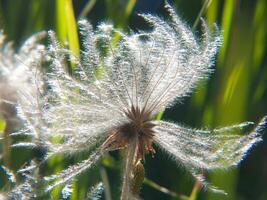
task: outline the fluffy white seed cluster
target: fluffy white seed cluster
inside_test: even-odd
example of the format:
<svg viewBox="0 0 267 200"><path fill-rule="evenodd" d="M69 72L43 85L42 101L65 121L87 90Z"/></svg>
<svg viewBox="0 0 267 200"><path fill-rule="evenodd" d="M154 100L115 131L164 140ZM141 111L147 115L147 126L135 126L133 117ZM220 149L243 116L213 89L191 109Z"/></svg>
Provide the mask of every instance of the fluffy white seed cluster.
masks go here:
<svg viewBox="0 0 267 200"><path fill-rule="evenodd" d="M38 72L38 68L41 62L44 51L44 46L37 43L39 40L45 36L45 31L34 35L25 41L16 52L13 47L11 42L7 43L4 42L5 38L3 31L0 31L0 72L1 94L1 101L7 101L7 102L11 99L15 98L14 96L18 88L22 88L26 89L33 85L33 83L30 83L32 76Z"/></svg>
<svg viewBox="0 0 267 200"><path fill-rule="evenodd" d="M34 99L38 96L35 82L40 80L39 69L42 62L45 51L44 45L38 43L41 39L45 37L46 33L42 32L36 34L29 38L16 50L11 42L5 42L5 36L2 30L0 32L0 116L5 122L6 126L3 134L1 134L0 142L1 152L0 158L1 162L8 156L10 146L10 137L18 133L10 134L15 130L19 128L22 124L18 117L16 115L16 108L19 99L22 103L27 100L23 98L25 92L30 99ZM8 180L8 184L4 187L11 189L0 194L0 199L10 199L14 200L21 199L32 199L36 197L33 187L33 183L36 176L27 175L24 182L18 181L12 171L8 170L5 166L0 166ZM23 115L21 111L20 113L21 117Z"/></svg>
<svg viewBox="0 0 267 200"><path fill-rule="evenodd" d="M29 134L35 136L32 143L18 143L17 146L45 146L48 150L47 159L56 154L75 154L84 151L91 152L85 160L67 168L60 173L45 178L49 185L47 191L60 184L67 184L76 176L93 166L106 151L125 148L127 152L121 199L135 199L131 194L131 174L136 164L142 160L146 153L154 152L153 145L158 146L195 176L202 170L210 170L230 167L238 164L252 145L261 140L259 128L247 135L234 134L252 124L246 123L224 128L208 131L191 129L170 122L154 120L155 115L164 108L171 106L174 102L188 95L196 85L198 81L207 77L212 71L211 67L216 53L221 41L220 33L215 26L215 31L210 31L203 21L203 36L199 41L192 32L180 19L171 7L167 4L170 20L165 20L149 14L141 16L153 27L153 31L141 31L137 33L126 34L115 29L109 24L100 24L95 31L85 19L79 22L82 44L81 58L77 58L58 44L53 32L49 33L51 42L48 51L51 64L49 72L45 76L46 91L41 90L43 83L37 76L32 76L31 83L36 92L19 91L20 102L19 111L28 128L18 134ZM70 65L74 66L73 72L69 74ZM117 44L114 39L115 35L119 38Z"/></svg>
<svg viewBox="0 0 267 200"><path fill-rule="evenodd" d="M5 42L5 36L2 30L0 30L0 118L5 121L5 129L1 135L0 142L1 152L0 159L3 159L5 164L8 162L10 154L10 145L11 141L9 135L9 134L20 126L20 121L16 115L16 106L18 98L18 93L23 92L30 94L28 98L35 98L34 92L36 92L36 89L31 87L35 84L31 81L39 80L33 78L38 72L38 67L42 61L43 54L45 49L43 45L37 43L37 41L44 37L46 33L45 32L39 33L27 39L16 51L13 47L12 42Z"/></svg>
<svg viewBox="0 0 267 200"><path fill-rule="evenodd" d="M0 33L0 113L7 119L11 114L10 110L12 105L16 104L17 100L17 93L21 91L27 93L32 94L27 96L34 98L38 95L33 95L33 92L37 90L31 87L35 84L31 81L37 81L38 68L40 65L44 52L44 46L37 43L39 40L45 36L45 32L40 33L36 34L25 41L17 51L14 50L11 42L7 43L4 42L5 37L2 30ZM33 78L34 75L37 78Z"/></svg>

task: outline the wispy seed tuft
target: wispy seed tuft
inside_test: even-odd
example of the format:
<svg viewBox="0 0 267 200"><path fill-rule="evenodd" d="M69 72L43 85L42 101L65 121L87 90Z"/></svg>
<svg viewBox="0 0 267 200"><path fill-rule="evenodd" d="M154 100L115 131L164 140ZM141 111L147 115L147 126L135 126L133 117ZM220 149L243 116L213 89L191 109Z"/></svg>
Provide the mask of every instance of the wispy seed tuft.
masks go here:
<svg viewBox="0 0 267 200"><path fill-rule="evenodd" d="M190 94L198 82L208 77L211 73L216 53L221 43L221 34L216 25L210 29L205 22L202 23L203 33L201 39L197 39L190 29L177 15L173 9L167 3L166 8L171 19L165 20L149 14L140 15L153 27L153 31L126 34L116 29L111 25L103 23L94 30L91 24L84 20L79 22L82 44L81 58L74 57L68 50L61 47L52 31L49 32L50 42L48 53L50 57L51 67L45 78L48 89L37 97L29 93L22 93L20 100L20 108L23 117L27 123L27 129L23 132L41 136L31 144L47 146L48 152L46 159L56 154L76 154L83 151L91 152L86 159L63 170L58 174L49 176L44 179L48 184L47 192L60 184L68 184L74 178L95 165L102 155L109 151L121 149L126 150L121 199L125 200L138 198L133 192L134 171L142 162L147 154L156 154L154 146L158 146L197 178L200 171L226 168L237 165L244 157L251 146L261 140L260 130L256 129L251 133L244 135L234 134L240 131L244 131L246 127L251 126L250 122L214 130L198 130L185 127L170 122L154 120L156 114L164 108L172 106L177 101ZM68 70L70 59L76 66L71 75ZM112 43L114 34L118 34L120 38L117 44ZM204 179L200 179L203 184L208 186ZM36 85L41 84L35 80ZM60 142L55 142L55 138Z"/></svg>

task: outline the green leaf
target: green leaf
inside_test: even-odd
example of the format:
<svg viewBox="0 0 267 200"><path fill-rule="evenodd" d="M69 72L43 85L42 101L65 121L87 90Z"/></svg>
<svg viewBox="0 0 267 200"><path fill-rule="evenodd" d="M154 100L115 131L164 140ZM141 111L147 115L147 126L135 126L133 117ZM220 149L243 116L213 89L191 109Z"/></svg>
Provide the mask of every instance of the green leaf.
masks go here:
<svg viewBox="0 0 267 200"><path fill-rule="evenodd" d="M6 122L2 115L0 115L0 134L3 134L5 130L6 124Z"/></svg>
<svg viewBox="0 0 267 200"><path fill-rule="evenodd" d="M80 53L79 41L78 36L77 26L73 8L72 1L70 0L57 0L56 3L56 13L57 19L56 28L59 39L62 43L64 45L68 45L68 47L73 54L75 56L79 57Z"/></svg>

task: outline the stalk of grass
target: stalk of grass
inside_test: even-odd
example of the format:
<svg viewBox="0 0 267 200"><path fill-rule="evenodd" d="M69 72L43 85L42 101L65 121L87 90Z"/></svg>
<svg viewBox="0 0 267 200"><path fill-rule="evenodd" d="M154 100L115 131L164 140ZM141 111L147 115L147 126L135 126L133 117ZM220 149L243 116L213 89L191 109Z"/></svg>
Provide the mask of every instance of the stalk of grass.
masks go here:
<svg viewBox="0 0 267 200"><path fill-rule="evenodd" d="M0 142L5 144L6 143L5 139L6 140L5 136L6 122L3 116L0 114L0 136L1 140ZM1 152L3 152L3 155L6 151L6 145L3 145L1 149ZM2 159L3 157L4 156L0 154L0 162ZM4 158L4 162L6 165L5 156Z"/></svg>
<svg viewBox="0 0 267 200"><path fill-rule="evenodd" d="M253 66L253 72L255 75L255 77L260 77L255 81L257 85L256 91L255 92L252 98L252 102L255 104L257 102L261 101L261 99L264 99L264 92L265 92L267 88L266 84L267 78L267 68L263 71L261 70L262 64L264 60L264 54L266 51L267 32L266 21L267 15L266 11L267 7L267 2L264 0L258 0L255 11L255 13L253 21L254 30L255 30L254 34L254 38Z"/></svg>
<svg viewBox="0 0 267 200"><path fill-rule="evenodd" d="M110 186L107 173L106 169L103 167L101 167L100 170L101 177L104 185L105 191L104 190L105 194L105 199L108 200L112 200L112 198Z"/></svg>
<svg viewBox="0 0 267 200"><path fill-rule="evenodd" d="M123 5L121 4L123 3L117 0L105 0L106 8L106 12L108 16L108 18L112 20L117 27L124 29L128 26L128 20L133 10L136 3L136 0L133 0L125 1Z"/></svg>
<svg viewBox="0 0 267 200"><path fill-rule="evenodd" d="M128 18L129 18L130 14L131 14L136 3L136 0L129 0L126 6L125 10L124 14L125 12L125 17Z"/></svg>
<svg viewBox="0 0 267 200"><path fill-rule="evenodd" d="M204 13L208 8L212 2L212 0L205 0L203 5L199 13L198 14L198 15L192 27L193 30L195 30L198 24L200 19L203 15Z"/></svg>
<svg viewBox="0 0 267 200"><path fill-rule="evenodd" d="M73 8L72 1L70 0L57 0L56 3L56 28L59 40L63 43L61 44L67 45L70 50L75 56L79 57L80 53L79 41L77 27L76 21Z"/></svg>
<svg viewBox="0 0 267 200"><path fill-rule="evenodd" d="M71 0L57 0L55 2L56 24L56 30L59 41L65 46L67 46L74 56L75 56L79 57L80 53L79 41L76 21L72 2ZM48 165L50 169L51 169L55 172L60 172L64 165L63 158L64 157L58 156L48 161ZM55 188L52 192L51 196L55 199L59 199L60 197L60 192L59 188ZM72 194L71 199L76 199L77 195L75 197L75 192ZM71 63L71 66L72 70L75 66L74 63ZM73 183L74 192L75 191L76 186L77 187L75 183Z"/></svg>
<svg viewBox="0 0 267 200"><path fill-rule="evenodd" d="M218 59L219 62L223 62L223 61L225 57L226 50L229 42L229 37L232 25L232 19L234 14L234 10L236 2L236 0L225 0L221 22L222 23L221 27L223 31L223 45L221 48Z"/></svg>
<svg viewBox="0 0 267 200"><path fill-rule="evenodd" d="M154 189L159 191L172 197L175 199L184 200L189 200L187 196L178 194L162 186L147 178L144 179L144 184Z"/></svg>
<svg viewBox="0 0 267 200"><path fill-rule="evenodd" d="M218 19L218 15L219 1L212 1L210 4L210 5L207 10L206 15L207 22L210 24L216 23L217 19Z"/></svg>
<svg viewBox="0 0 267 200"><path fill-rule="evenodd" d="M253 57L252 58L253 52L251 51L253 48L253 33L252 29L248 30L247 27L253 27L253 22L251 18L241 12L237 13L234 13L235 1L225 1L222 19L222 25L224 41L223 46L219 54L219 61L218 70L220 77L217 81L216 93L214 97L217 101L212 106L215 112L212 117L214 126L222 126L246 121L248 117L248 107L250 106L250 102L248 101L250 94L251 84L253 75L251 66ZM220 187L225 189L229 196L221 199L236 199L236 189L238 168L228 172L226 177L216 173L211 176L212 182L213 182ZM210 195L208 199L214 199L214 195Z"/></svg>
<svg viewBox="0 0 267 200"><path fill-rule="evenodd" d="M196 92L192 94L191 105L192 109L201 111L201 110L205 110L202 116L204 122L200 122L205 124L208 125L211 123L212 113L212 109L209 109L206 104L207 102L207 97L209 92L207 86L208 80L204 80L198 85L203 86L198 88L197 92ZM196 28L199 22L200 18L204 15L205 15L205 20L208 24L212 25L217 22L218 5L218 1L206 0L205 1L196 19L195 20L193 27ZM200 116L196 116L197 118Z"/></svg>
<svg viewBox="0 0 267 200"><path fill-rule="evenodd" d="M79 18L83 18L87 16L90 12L96 3L96 0L89 0L85 6L82 10L80 14L79 13Z"/></svg>
<svg viewBox="0 0 267 200"><path fill-rule="evenodd" d="M197 181L196 181L192 191L188 199L186 200L197 200L197 198L202 186L201 187L201 183L200 183Z"/></svg>
<svg viewBox="0 0 267 200"><path fill-rule="evenodd" d="M6 126L6 123L3 117L0 115L0 134L3 134Z"/></svg>

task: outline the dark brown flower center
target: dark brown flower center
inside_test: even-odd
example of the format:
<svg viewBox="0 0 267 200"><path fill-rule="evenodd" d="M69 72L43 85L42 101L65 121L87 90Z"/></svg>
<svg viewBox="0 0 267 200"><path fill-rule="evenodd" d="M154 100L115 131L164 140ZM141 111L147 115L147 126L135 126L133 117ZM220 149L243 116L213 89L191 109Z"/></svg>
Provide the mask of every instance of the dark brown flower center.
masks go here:
<svg viewBox="0 0 267 200"><path fill-rule="evenodd" d="M138 143L137 157L136 161L143 159L144 155L149 152L154 153L154 150L152 146L154 133L153 128L155 126L152 122L150 113L142 109L142 110L137 107L132 106L130 110L125 111L125 115L128 117L129 121L114 129L104 143L104 147L108 150L113 150L120 149L124 148L128 146L130 142L137 139Z"/></svg>

